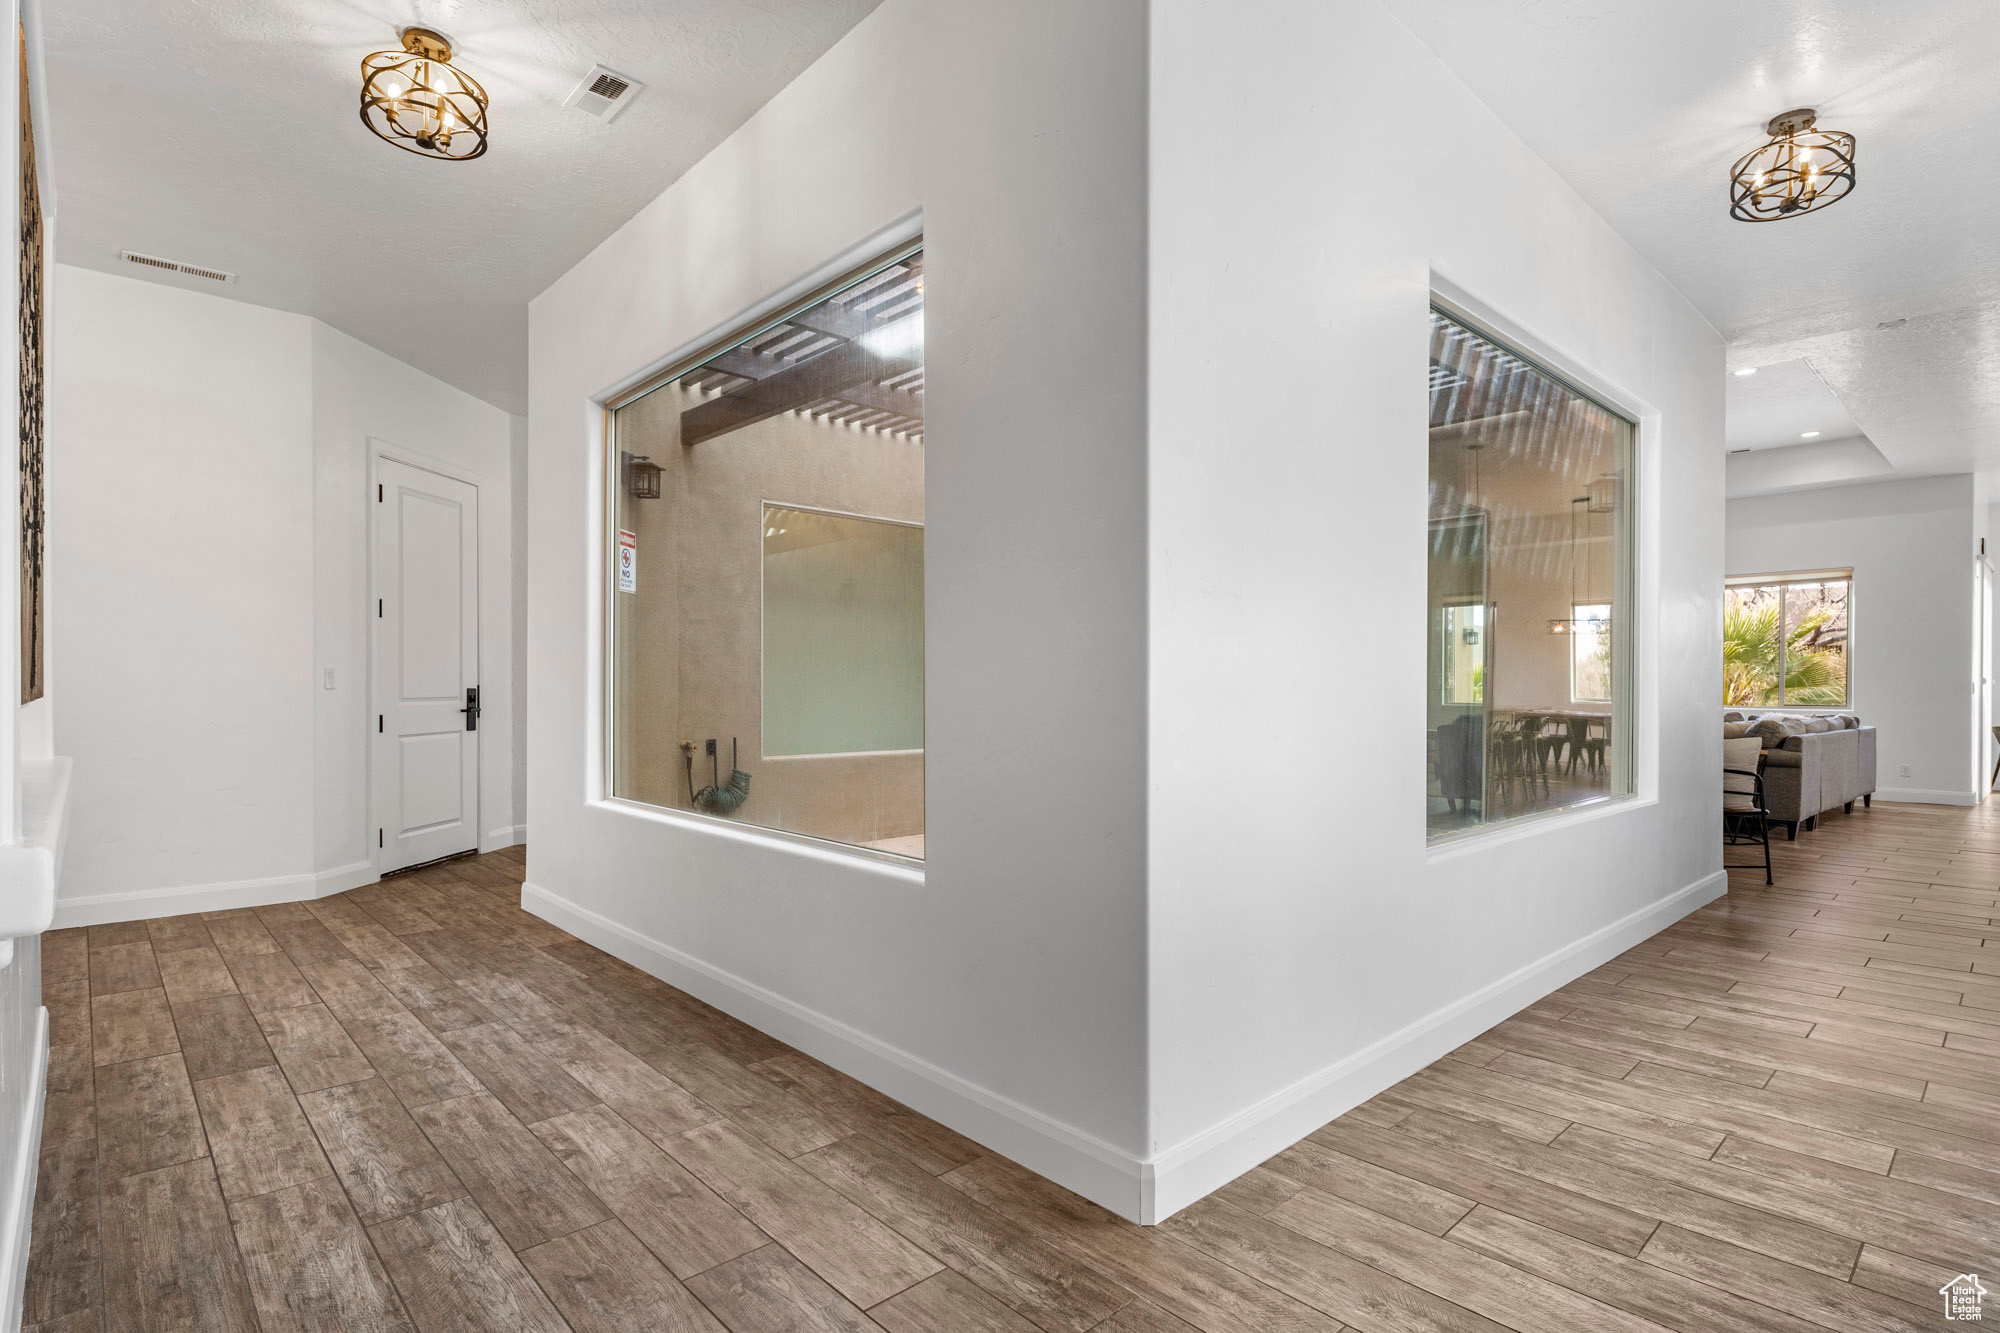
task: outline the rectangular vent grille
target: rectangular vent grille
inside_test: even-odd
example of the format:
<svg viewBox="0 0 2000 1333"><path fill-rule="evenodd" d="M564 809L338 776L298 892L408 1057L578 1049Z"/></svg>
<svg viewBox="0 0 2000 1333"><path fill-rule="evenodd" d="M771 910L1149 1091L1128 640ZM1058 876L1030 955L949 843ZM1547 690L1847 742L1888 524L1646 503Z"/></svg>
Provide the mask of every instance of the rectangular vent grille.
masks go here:
<svg viewBox="0 0 2000 1333"><path fill-rule="evenodd" d="M591 68L562 103L565 108L578 110L607 122L614 120L645 86L632 78L599 65Z"/></svg>
<svg viewBox="0 0 2000 1333"><path fill-rule="evenodd" d="M127 262L161 270L228 284L237 283L237 274L202 266L185 263L157 256L121 249L118 256Z"/></svg>

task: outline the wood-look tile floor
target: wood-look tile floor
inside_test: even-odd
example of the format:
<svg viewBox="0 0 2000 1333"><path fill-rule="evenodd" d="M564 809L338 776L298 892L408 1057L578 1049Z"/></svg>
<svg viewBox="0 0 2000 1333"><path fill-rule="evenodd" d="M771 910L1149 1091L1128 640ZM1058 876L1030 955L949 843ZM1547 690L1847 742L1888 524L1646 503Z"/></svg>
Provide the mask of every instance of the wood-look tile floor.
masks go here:
<svg viewBox="0 0 2000 1333"><path fill-rule="evenodd" d="M35 1329L804 1330L977 1333L1326 1333L1891 1330L1937 1327L1949 1278L2000 1271L2000 826L1991 810L1878 805L1776 846L1779 885L1740 871L1729 895L1535 1005L1154 1230L1130 1225L518 910L519 852L462 861L322 901L52 933L43 962L55 1041L27 1299Z"/></svg>

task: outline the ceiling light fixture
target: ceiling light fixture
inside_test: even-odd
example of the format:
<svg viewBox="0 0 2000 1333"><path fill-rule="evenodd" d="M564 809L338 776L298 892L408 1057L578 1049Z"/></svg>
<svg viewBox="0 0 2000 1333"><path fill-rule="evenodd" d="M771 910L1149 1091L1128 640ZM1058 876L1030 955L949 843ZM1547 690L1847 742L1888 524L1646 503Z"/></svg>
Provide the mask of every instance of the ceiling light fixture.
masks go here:
<svg viewBox="0 0 2000 1333"><path fill-rule="evenodd" d="M362 60L361 120L373 133L404 150L435 159L463 161L481 156L487 150L487 93L477 82L450 63L452 49L449 40L435 31L411 26L401 32L402 50L373 52Z"/></svg>
<svg viewBox="0 0 2000 1333"><path fill-rule="evenodd" d="M1781 220L1823 208L1845 197L1855 187L1855 139L1850 133L1814 129L1816 111L1801 107L1775 116L1767 123L1768 141L1737 161L1731 171L1731 217L1746 222Z"/></svg>
<svg viewBox="0 0 2000 1333"><path fill-rule="evenodd" d="M1752 376L1759 372L1757 367L1746 367L1735 370L1733 374L1738 377L1743 377Z"/></svg>

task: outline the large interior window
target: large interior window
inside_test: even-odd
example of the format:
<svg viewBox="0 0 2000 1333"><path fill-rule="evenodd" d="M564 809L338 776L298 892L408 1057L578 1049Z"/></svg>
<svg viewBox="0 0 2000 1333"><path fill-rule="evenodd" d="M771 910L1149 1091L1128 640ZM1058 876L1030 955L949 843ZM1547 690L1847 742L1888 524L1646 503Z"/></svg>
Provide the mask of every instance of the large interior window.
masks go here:
<svg viewBox="0 0 2000 1333"><path fill-rule="evenodd" d="M607 559L611 663L607 717L611 792L616 797L913 858L924 856L924 282L921 252L912 248L775 321L761 321L721 348L615 407L610 434Z"/></svg>
<svg viewBox="0 0 2000 1333"><path fill-rule="evenodd" d="M1724 604L1724 705L1811 708L1844 708L1851 702L1848 659L1852 570L1837 570L1778 575L1731 576L1726 582Z"/></svg>
<svg viewBox="0 0 2000 1333"><path fill-rule="evenodd" d="M1430 370L1429 643L1426 822L1433 841L1496 823L1632 794L1632 640L1634 423L1507 346L1441 310L1432 312Z"/></svg>

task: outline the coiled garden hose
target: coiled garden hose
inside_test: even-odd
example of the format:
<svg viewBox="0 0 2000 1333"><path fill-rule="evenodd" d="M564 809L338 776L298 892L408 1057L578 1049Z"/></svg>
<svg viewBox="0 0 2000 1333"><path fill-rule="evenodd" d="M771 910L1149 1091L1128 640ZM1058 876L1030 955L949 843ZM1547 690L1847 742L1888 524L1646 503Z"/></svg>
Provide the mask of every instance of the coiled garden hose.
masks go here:
<svg viewBox="0 0 2000 1333"><path fill-rule="evenodd" d="M694 758L694 742L682 742L682 746L690 800L695 809L717 815L732 815L744 804L750 791L751 775L737 766L738 754L736 738L732 738L732 775L726 787L720 783L719 768L714 767L715 755L711 750L713 782L697 791L693 786L692 773Z"/></svg>

